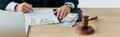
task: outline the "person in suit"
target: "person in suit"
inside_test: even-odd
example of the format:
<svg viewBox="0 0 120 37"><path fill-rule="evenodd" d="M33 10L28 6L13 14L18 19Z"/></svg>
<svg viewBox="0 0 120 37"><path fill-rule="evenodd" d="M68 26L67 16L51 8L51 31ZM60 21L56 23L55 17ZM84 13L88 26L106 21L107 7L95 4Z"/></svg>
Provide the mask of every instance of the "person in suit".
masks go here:
<svg viewBox="0 0 120 37"><path fill-rule="evenodd" d="M65 17L69 12L70 14L71 9L73 9L77 8L78 2L79 4L78 0L0 0L0 9L11 11L15 11L22 12L26 13L32 10L32 7L59 7L55 12L56 16L61 19Z"/></svg>

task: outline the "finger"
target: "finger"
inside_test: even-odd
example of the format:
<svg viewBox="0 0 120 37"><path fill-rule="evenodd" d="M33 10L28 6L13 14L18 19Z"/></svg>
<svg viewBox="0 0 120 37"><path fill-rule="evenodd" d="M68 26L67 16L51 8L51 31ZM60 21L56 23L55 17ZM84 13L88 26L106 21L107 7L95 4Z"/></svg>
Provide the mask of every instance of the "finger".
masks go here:
<svg viewBox="0 0 120 37"><path fill-rule="evenodd" d="M58 11L57 9L54 13L55 17L56 16Z"/></svg>
<svg viewBox="0 0 120 37"><path fill-rule="evenodd" d="M26 13L26 10L22 10L23 13Z"/></svg>
<svg viewBox="0 0 120 37"><path fill-rule="evenodd" d="M27 12L30 10L26 7L24 5L22 8L22 12L26 13Z"/></svg>
<svg viewBox="0 0 120 37"><path fill-rule="evenodd" d="M32 8L32 5L31 4L27 4L30 5Z"/></svg>
<svg viewBox="0 0 120 37"><path fill-rule="evenodd" d="M67 11L66 10L62 16L62 20L67 14Z"/></svg>
<svg viewBox="0 0 120 37"><path fill-rule="evenodd" d="M32 7L32 6L33 5L29 4L30 5L30 9L33 10Z"/></svg>
<svg viewBox="0 0 120 37"><path fill-rule="evenodd" d="M32 5L28 4L25 4L25 6L31 10L32 10Z"/></svg>
<svg viewBox="0 0 120 37"><path fill-rule="evenodd" d="M57 17L60 18L61 9L60 8L57 12Z"/></svg>
<svg viewBox="0 0 120 37"><path fill-rule="evenodd" d="M25 13L24 6L25 5L22 5L21 10L24 14Z"/></svg>
<svg viewBox="0 0 120 37"><path fill-rule="evenodd" d="M59 16L60 16L60 20L61 19L63 18L63 14L66 12L62 9Z"/></svg>
<svg viewBox="0 0 120 37"><path fill-rule="evenodd" d="M25 6L31 10L33 10L31 6L27 6L27 5Z"/></svg>
<svg viewBox="0 0 120 37"><path fill-rule="evenodd" d="M22 8L26 11L24 12L29 12L30 10L30 9L26 7Z"/></svg>
<svg viewBox="0 0 120 37"><path fill-rule="evenodd" d="M23 13L27 13L27 11L26 10L22 10Z"/></svg>
<svg viewBox="0 0 120 37"><path fill-rule="evenodd" d="M57 14L59 10L58 8L55 12L56 17L58 17L58 14Z"/></svg>

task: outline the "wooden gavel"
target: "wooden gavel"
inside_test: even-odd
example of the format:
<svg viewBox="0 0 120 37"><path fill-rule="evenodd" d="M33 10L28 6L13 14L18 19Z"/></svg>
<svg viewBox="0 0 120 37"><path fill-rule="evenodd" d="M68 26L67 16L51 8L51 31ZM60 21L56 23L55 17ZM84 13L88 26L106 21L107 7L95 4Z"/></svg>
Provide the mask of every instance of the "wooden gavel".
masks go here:
<svg viewBox="0 0 120 37"><path fill-rule="evenodd" d="M88 20L89 16L83 16L82 19L82 26L77 26L77 31L79 34L88 35L93 34L95 32L94 29L90 26L88 26L88 21L93 20L98 18L96 17L94 17L89 19Z"/></svg>

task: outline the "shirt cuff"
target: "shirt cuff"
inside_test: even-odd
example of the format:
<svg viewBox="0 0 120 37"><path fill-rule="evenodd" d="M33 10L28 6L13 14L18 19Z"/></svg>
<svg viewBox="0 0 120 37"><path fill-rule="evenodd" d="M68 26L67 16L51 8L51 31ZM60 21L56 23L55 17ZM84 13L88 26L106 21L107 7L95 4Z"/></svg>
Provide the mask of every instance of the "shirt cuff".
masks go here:
<svg viewBox="0 0 120 37"><path fill-rule="evenodd" d="M66 5L73 9L75 8L75 5L71 2L66 2L65 5Z"/></svg>
<svg viewBox="0 0 120 37"><path fill-rule="evenodd" d="M10 11L15 11L15 6L18 4L14 2L10 2L6 7L5 10Z"/></svg>

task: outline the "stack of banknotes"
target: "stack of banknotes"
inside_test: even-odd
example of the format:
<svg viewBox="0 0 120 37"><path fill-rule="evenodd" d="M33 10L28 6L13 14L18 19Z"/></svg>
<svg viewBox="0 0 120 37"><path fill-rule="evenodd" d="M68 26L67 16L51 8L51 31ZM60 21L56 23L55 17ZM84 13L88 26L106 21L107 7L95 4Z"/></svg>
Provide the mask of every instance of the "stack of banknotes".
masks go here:
<svg viewBox="0 0 120 37"><path fill-rule="evenodd" d="M78 14L76 13L70 13L64 18L63 18L61 22L64 24L62 24L63 26L72 27L74 25L75 25L76 22L78 18Z"/></svg>

